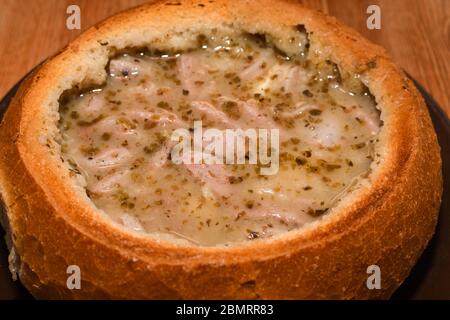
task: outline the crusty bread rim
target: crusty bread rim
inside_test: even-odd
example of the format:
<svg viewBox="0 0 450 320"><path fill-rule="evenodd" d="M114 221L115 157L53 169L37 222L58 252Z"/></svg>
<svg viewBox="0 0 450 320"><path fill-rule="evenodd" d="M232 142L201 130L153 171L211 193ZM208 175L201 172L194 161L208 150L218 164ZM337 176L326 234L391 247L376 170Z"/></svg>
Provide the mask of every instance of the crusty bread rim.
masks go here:
<svg viewBox="0 0 450 320"><path fill-rule="evenodd" d="M96 245L115 249L124 257L134 257L152 266L163 265L183 265L190 269L200 265L230 265L288 257L294 253L338 242L354 232L366 232L359 240L370 238L381 243L373 255L374 264L388 250L402 245L401 240L407 237L418 237L417 246L403 248L410 257L409 265L393 271L398 279L396 285L402 281L397 273L404 274L415 261L432 234L436 221L436 214L442 190L441 166L437 141L424 102L413 85L391 61L383 49L362 39L360 35L331 18L288 1L181 1L182 10L177 3L169 2L146 5L121 13L88 30L40 69L27 84L20 98L21 110L20 131L15 143L18 150L18 159L26 168L29 181L21 182L37 184L45 195L45 201L53 207L57 219L63 219L68 228L89 239ZM182 246L154 239L150 236L137 234L115 224L95 207L80 187L75 187L59 157L57 143L51 138L57 136L58 100L62 93L78 84L104 80L106 75L104 69L113 50L147 45L150 39L163 38L165 42L157 42L160 47L181 45L176 35L188 28L195 34L214 27L237 28L248 32L270 34L274 39L281 38L295 25L304 25L311 41L310 54L321 51L317 59L329 59L339 65L340 69L351 74L359 74L375 97L384 123L379 136L376 152L380 153L381 164L373 163L370 178L321 220L297 231L293 231L273 238L227 247ZM8 216L13 231L17 213L13 207L17 194L10 189L11 174L0 169L0 188L9 212ZM381 230L380 218L380 214L387 228L392 228L392 247L387 246L387 230ZM428 212L418 218L420 210L428 206ZM164 38L166 31L173 35L170 39ZM370 253L362 248L361 257ZM404 229L404 234L397 235Z"/></svg>

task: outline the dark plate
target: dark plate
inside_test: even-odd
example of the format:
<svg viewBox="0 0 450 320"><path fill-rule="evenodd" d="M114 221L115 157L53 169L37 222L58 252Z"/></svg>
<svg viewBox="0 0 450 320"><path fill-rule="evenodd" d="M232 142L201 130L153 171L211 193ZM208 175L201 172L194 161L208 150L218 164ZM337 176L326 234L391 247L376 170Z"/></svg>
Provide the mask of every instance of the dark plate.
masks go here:
<svg viewBox="0 0 450 320"><path fill-rule="evenodd" d="M444 194L437 229L435 234L431 241L412 271L410 275L392 297L394 299L450 299L450 276L447 275L450 270L450 232L446 231L450 229L450 122L445 113L434 100L420 85L415 83L423 95L428 106L433 123L437 133L442 150L443 171L444 179ZM0 299L31 299L31 296L19 281L12 281L8 268L8 253L5 242L1 239L0 244ZM13 87L0 103L0 120L8 106L10 101L15 94L21 81L17 85ZM0 233L4 235L3 229L0 228Z"/></svg>

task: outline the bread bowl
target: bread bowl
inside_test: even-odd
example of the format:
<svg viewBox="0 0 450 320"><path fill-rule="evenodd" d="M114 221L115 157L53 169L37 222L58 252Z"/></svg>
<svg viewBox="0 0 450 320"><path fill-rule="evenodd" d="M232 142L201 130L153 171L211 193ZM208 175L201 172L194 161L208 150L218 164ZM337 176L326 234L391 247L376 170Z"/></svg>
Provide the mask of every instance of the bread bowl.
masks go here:
<svg viewBox="0 0 450 320"><path fill-rule="evenodd" d="M267 1L256 3L249 1L183 1L158 3L137 8L118 15L89 30L44 65L25 81L3 120L0 130L2 150L0 166L0 187L7 214L5 221L11 240L11 268L35 297L42 298L260 298L264 299L387 298L400 285L432 235L436 222L442 187L439 147L424 102L412 84L389 59L383 49L371 44L334 19L286 1ZM188 241L150 230L130 230L133 224L121 225L86 187L90 176L68 162L71 149L64 151L62 132L70 136L80 132L63 131L68 118L81 121L72 111L83 111L83 104L71 106L71 112L65 114L63 109L74 94L81 92L91 99L96 92L86 92L89 88L98 89L117 75L111 72L111 63L124 54L136 55L135 49L148 48L150 61L154 52L175 52L183 57L191 51L195 53L200 40L210 39L212 31L227 36L237 33L262 39L270 54L288 57L289 61L277 62L274 67L293 63L300 50L316 72L322 64L333 66L331 70L339 75L342 85L365 91L367 97L374 100L380 113L373 144L375 158L366 165L365 174L334 203L316 219L261 239L254 239L255 233L247 240L205 242L205 237ZM366 285L367 266L379 265L382 273L382 290L369 290ZM68 265L78 265L82 273L81 290L69 290L66 285ZM126 70L122 75L131 83L133 75ZM321 111L326 113L331 105L325 103ZM296 198L289 197L289 203L297 206ZM301 38L295 46L288 40ZM128 212L134 209L126 203ZM307 97L316 91L303 94ZM189 238L197 234L191 231Z"/></svg>

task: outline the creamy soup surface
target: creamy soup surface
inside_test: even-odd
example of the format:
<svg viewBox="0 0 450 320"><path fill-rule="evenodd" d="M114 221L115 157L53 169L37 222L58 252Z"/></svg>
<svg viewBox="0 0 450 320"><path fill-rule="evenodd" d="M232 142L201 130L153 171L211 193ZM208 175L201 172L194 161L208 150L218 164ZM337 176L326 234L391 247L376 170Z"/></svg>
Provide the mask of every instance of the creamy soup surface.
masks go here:
<svg viewBox="0 0 450 320"><path fill-rule="evenodd" d="M359 178L368 174L370 165L374 158L374 147L381 124L374 99L367 90L351 91L345 84L336 65L329 61L313 65L303 54L288 57L256 35L199 37L199 47L194 50L167 53L130 51L116 56L109 61L107 81L102 87L63 98L60 108L60 121L62 156L75 173L83 175L87 183L86 192L95 205L117 222L136 232L144 232L161 239L194 245L213 246L230 244L266 238L301 227L322 217L355 183ZM195 120L201 120L205 129L252 128L279 129L279 171L273 175L261 175L259 164L174 164L170 156L173 145L171 135L176 128L192 129Z"/></svg>

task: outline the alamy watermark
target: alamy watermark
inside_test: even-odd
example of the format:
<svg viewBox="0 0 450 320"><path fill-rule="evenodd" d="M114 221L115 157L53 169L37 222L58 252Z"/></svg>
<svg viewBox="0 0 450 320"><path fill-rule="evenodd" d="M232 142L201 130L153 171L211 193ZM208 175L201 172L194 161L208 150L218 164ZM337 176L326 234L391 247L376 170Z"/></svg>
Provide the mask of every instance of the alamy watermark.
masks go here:
<svg viewBox="0 0 450 320"><path fill-rule="evenodd" d="M366 24L368 29L371 30L375 30L373 29L380 30L381 28L381 8L377 5L371 5L367 7L366 13L371 15L367 18Z"/></svg>
<svg viewBox="0 0 450 320"><path fill-rule="evenodd" d="M77 265L69 265L66 270L66 273L69 274L66 283L67 288L71 290L77 289L77 290L81 289L81 270L79 266Z"/></svg>
<svg viewBox="0 0 450 320"><path fill-rule="evenodd" d="M80 30L81 28L81 10L79 6L77 5L69 5L66 10L66 13L69 15L66 20L66 25L67 29L72 30Z"/></svg>
<svg viewBox="0 0 450 320"><path fill-rule="evenodd" d="M172 148L171 155L171 159L174 164L205 164L209 165L216 164L242 164L259 165L261 175L273 175L277 173L279 169L279 129L229 129L221 130L213 128L203 130L202 121L195 121L194 126L192 130L181 128L175 130L171 137L171 141L178 143Z"/></svg>
<svg viewBox="0 0 450 320"><path fill-rule="evenodd" d="M379 266L377 265L370 265L367 269L366 271L369 276L367 279L366 284L367 288L370 290L379 289L377 290L381 289L381 270Z"/></svg>

